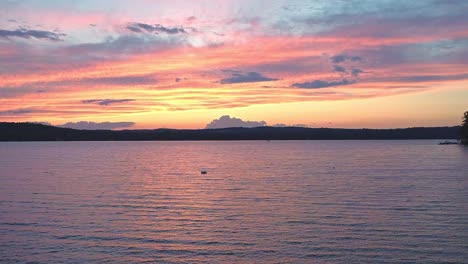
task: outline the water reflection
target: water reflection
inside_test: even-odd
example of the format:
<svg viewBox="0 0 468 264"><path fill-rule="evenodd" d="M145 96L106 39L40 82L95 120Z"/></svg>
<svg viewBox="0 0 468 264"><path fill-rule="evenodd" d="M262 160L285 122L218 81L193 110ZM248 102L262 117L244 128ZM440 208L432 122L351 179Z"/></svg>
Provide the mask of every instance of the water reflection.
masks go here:
<svg viewBox="0 0 468 264"><path fill-rule="evenodd" d="M0 258L8 262L95 262L110 261L114 263L143 262L194 263L305 263L312 262L323 263L402 262L437 263L441 260L461 264L468 256L463 244L468 238L468 214L466 189L468 180L467 149L457 146L439 146L436 141L256 141L252 142L139 142L1 143L0 152L0 244L5 245L0 251ZM200 174L200 167L207 167L208 174Z"/></svg>

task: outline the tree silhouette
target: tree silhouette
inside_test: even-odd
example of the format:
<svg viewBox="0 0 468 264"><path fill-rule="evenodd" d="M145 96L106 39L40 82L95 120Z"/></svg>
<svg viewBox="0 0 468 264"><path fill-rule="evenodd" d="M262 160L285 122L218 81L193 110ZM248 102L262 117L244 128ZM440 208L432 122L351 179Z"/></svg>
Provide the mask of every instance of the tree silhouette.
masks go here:
<svg viewBox="0 0 468 264"><path fill-rule="evenodd" d="M0 122L0 141L127 141L170 140L327 140L352 139L361 140L370 139L374 140L395 139L456 139L460 138L460 126L446 127L422 127L398 129L344 129L322 128L284 127L229 128L221 129L165 129L143 130L80 130L50 126L42 124L28 123L12 123Z"/></svg>
<svg viewBox="0 0 468 264"><path fill-rule="evenodd" d="M463 121L461 131L461 143L465 145L468 145L468 111L464 113Z"/></svg>

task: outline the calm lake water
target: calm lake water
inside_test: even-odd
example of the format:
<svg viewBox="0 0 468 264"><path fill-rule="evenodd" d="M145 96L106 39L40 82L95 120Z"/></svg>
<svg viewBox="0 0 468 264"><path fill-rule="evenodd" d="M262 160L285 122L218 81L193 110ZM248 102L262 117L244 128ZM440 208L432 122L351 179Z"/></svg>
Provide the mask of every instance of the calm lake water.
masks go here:
<svg viewBox="0 0 468 264"><path fill-rule="evenodd" d="M439 146L436 141L415 141L270 141L204 142L66 142L0 143L0 263L6 263L468 263L468 149L460 146ZM201 176L199 168L206 168L208 173Z"/></svg>

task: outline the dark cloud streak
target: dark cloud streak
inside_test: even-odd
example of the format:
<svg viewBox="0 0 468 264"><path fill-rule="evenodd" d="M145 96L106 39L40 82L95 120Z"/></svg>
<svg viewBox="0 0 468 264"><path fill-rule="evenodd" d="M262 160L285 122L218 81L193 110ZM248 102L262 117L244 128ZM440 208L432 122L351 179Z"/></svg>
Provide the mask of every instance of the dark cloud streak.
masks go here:
<svg viewBox="0 0 468 264"><path fill-rule="evenodd" d="M338 63L337 64L347 61L357 62L362 61L362 57L358 56L349 56L344 54L340 54L338 55L333 56L329 59L334 63Z"/></svg>
<svg viewBox="0 0 468 264"><path fill-rule="evenodd" d="M316 89L325 88L330 87L348 85L355 83L355 81L349 81L346 79L344 79L340 81L333 81L329 82L320 80L309 81L311 82L296 83L292 84L292 86L297 88Z"/></svg>
<svg viewBox="0 0 468 264"><path fill-rule="evenodd" d="M10 116L25 115L35 113L42 112L42 111L32 108L17 108L19 109L14 109L10 110L0 111L0 116Z"/></svg>
<svg viewBox="0 0 468 264"><path fill-rule="evenodd" d="M52 31L38 30L32 30L21 28L14 30L10 30L0 29L0 38L8 38L6 39L13 37L27 39L35 38L36 39L55 41L63 41L62 37L66 36L66 34L53 32Z"/></svg>
<svg viewBox="0 0 468 264"><path fill-rule="evenodd" d="M174 34L186 34L187 32L184 28L178 27L166 27L160 24L150 25L151 24L139 23L129 23L126 28L131 31L137 33L143 33L143 32L159 34L159 33Z"/></svg>
<svg viewBox="0 0 468 264"><path fill-rule="evenodd" d="M103 106L107 106L113 104L117 104L121 103L132 102L136 100L134 99L90 99L88 100L83 100L82 103L85 104L95 104Z"/></svg>
<svg viewBox="0 0 468 264"><path fill-rule="evenodd" d="M240 72L233 72L231 77L220 80L220 83L223 84L245 83L258 82L271 81L275 81L279 79L264 76L259 73L255 72L242 73Z"/></svg>
<svg viewBox="0 0 468 264"><path fill-rule="evenodd" d="M357 68L353 68L351 71L352 76L356 77L356 78L360 76L358 75L364 72L362 70Z"/></svg>
<svg viewBox="0 0 468 264"><path fill-rule="evenodd" d="M346 68L342 66L338 65L333 65L333 69L335 72L339 72L344 73L346 72Z"/></svg>

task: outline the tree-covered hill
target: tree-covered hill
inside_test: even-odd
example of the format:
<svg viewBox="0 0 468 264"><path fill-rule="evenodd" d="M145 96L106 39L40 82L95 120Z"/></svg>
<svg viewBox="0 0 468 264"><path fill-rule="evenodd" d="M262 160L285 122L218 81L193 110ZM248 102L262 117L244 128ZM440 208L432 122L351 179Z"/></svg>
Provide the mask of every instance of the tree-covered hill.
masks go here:
<svg viewBox="0 0 468 264"><path fill-rule="evenodd" d="M152 140L366 140L389 139L458 139L460 134L461 126L447 127L430 127L395 129L348 129L326 128L280 127L236 128L188 130L182 129L127 130L116 131L108 130L79 130L55 127L41 124L29 123L10 123L2 122L0 125L0 141L121 141Z"/></svg>

